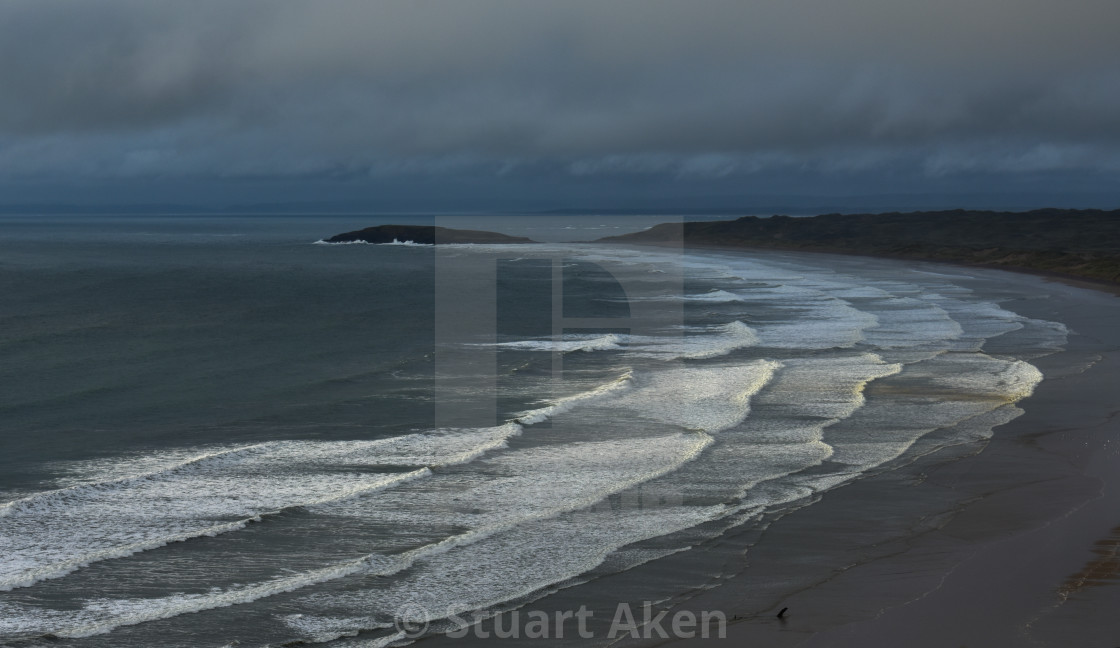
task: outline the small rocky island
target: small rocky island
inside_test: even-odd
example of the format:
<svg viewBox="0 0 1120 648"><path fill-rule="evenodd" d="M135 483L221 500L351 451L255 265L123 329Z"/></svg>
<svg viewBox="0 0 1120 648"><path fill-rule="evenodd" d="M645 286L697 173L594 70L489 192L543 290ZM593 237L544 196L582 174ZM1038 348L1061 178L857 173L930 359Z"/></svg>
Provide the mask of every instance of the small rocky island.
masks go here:
<svg viewBox="0 0 1120 648"><path fill-rule="evenodd" d="M484 231L467 230L421 225L382 225L336 235L324 241L328 243L350 243L361 242L378 244L383 243L410 243L431 245L440 244L502 244L535 243L531 239Z"/></svg>

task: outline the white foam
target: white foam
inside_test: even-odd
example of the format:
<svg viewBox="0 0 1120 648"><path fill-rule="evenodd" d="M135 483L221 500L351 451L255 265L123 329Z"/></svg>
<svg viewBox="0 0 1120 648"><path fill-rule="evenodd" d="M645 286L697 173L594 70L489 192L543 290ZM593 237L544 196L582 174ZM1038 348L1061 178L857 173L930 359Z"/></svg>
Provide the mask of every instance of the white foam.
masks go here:
<svg viewBox="0 0 1120 648"><path fill-rule="evenodd" d="M1068 342L1069 329L1062 323L1028 318L1019 318L1020 327L996 337L984 340L982 347L985 352L1013 354L1024 360L1050 354L1065 348Z"/></svg>
<svg viewBox="0 0 1120 648"><path fill-rule="evenodd" d="M652 296L637 296L617 301L678 301L715 304L724 303L741 303L747 300L742 295L716 288L704 293L675 294L669 293Z"/></svg>
<svg viewBox="0 0 1120 648"><path fill-rule="evenodd" d="M428 615L414 616L409 620L425 622L486 608L502 602L527 596L549 586L581 574L601 564L612 551L632 543L686 529L719 516L725 511L724 507L680 507L654 511L624 510L613 512L591 510L525 524L511 533L489 538L470 547L469 553L459 550L426 559L418 563L415 572L384 587L373 587L349 594L307 597L301 602L306 608L324 610L320 615L304 614L294 626L314 640L321 641L343 636L356 630L384 627L384 619L393 617L403 602L407 602L414 615L427 610ZM337 616L338 608L366 615L364 619L353 614Z"/></svg>
<svg viewBox="0 0 1120 648"><path fill-rule="evenodd" d="M0 553L9 557L0 567L0 590L29 586L41 580L65 575L96 561L125 556L193 538L234 532L259 519L296 507L310 507L368 495L410 480L429 476L431 467L469 462L506 444L507 439L522 432L515 422L503 426L473 430L450 430L371 441L284 441L267 443L204 454L157 472L36 494L8 504L4 510L4 524L0 531ZM367 472L380 466L396 465L424 466L405 473Z"/></svg>
<svg viewBox="0 0 1120 648"><path fill-rule="evenodd" d="M1043 376L1036 368L1026 362L1001 360L981 353L948 353L907 367L904 371L877 390L877 397L860 411L827 431L824 439L836 449L831 460L851 465L862 472L899 457L924 436L936 430L949 428L1006 406L1030 395Z"/></svg>
<svg viewBox="0 0 1120 648"><path fill-rule="evenodd" d="M840 357L786 360L774 379L753 399L754 407L765 409L762 417L748 419L745 424L721 433L716 446L685 470L662 479L668 491L720 501L746 497L751 488L762 482L781 478L817 465L833 455L833 447L823 441L825 429L857 412L865 403L864 388L872 381L897 374L901 369L900 365L883 363L875 354L858 354ZM750 498L751 506L767 505L766 499Z"/></svg>
<svg viewBox="0 0 1120 648"><path fill-rule="evenodd" d="M778 408L792 416L813 416L831 420L837 420L849 417L866 402L864 391L867 384L874 380L898 374L902 369L902 365L895 363L884 363L877 354L866 353L838 357L786 360L782 371L765 392L757 398L757 404Z"/></svg>
<svg viewBox="0 0 1120 648"><path fill-rule="evenodd" d="M986 340L1023 328L1023 317L1004 309L995 303L975 300L965 301L936 293L929 293L921 296L922 300L936 303L938 307L946 311L963 331L951 349L962 351L980 350Z"/></svg>
<svg viewBox="0 0 1120 648"><path fill-rule="evenodd" d="M949 341L955 340L963 334L963 329L946 311L935 304L908 297L892 297L887 299L874 301L862 306L878 320L878 325L863 331L866 343L880 349L921 348L945 349L950 346Z"/></svg>
<svg viewBox="0 0 1120 648"><path fill-rule="evenodd" d="M1039 370L1028 362L997 359L982 353L962 354L955 353L942 355L937 360L939 371L929 377L929 383L947 392L946 397L951 398L956 394L971 398L983 398L1003 403L1013 403L1030 396L1043 377Z"/></svg>
<svg viewBox="0 0 1120 648"><path fill-rule="evenodd" d="M588 391L558 398L550 402L544 407L529 410L515 414L516 422L527 425L539 423L551 418L559 414L570 411L581 404L587 404L610 396L632 387L632 373L627 372L615 380Z"/></svg>
<svg viewBox="0 0 1120 648"><path fill-rule="evenodd" d="M715 289L706 293L685 295L685 299L689 301L715 303L724 303L743 302L744 298L740 295L729 292L719 289Z"/></svg>
<svg viewBox="0 0 1120 648"><path fill-rule="evenodd" d="M256 444L184 453L170 452L168 457L146 458L141 462L126 460L122 462L124 470L115 466L108 469L108 473L75 480L76 484L55 490L45 491L26 496L0 506L0 517L26 512L49 507L52 502L64 502L100 491L122 489L154 479L238 462L247 456L261 451L270 444ZM128 470L139 464L148 469L135 473ZM101 462L90 462L90 465L97 465Z"/></svg>
<svg viewBox="0 0 1120 648"><path fill-rule="evenodd" d="M815 289L794 285L780 285L753 289L748 295L772 311L786 314L783 320L763 322L755 322L761 346L771 348L821 349L838 348L849 348L864 340L866 331L881 324L875 315L856 308L847 301Z"/></svg>
<svg viewBox="0 0 1120 648"><path fill-rule="evenodd" d="M432 244L428 244L418 243L411 240L406 240L402 241L394 238L392 242L381 244L384 245L407 246L422 247L432 247Z"/></svg>
<svg viewBox="0 0 1120 648"><path fill-rule="evenodd" d="M320 583L359 573L380 573L368 560L361 559L277 578L266 582L195 594L174 594L158 598L116 599L95 598L86 600L80 610L65 612L0 602L0 633L21 634L53 634L61 637L78 638L107 633L118 627L143 623L206 610L243 604ZM405 566L396 564L384 573L393 573Z"/></svg>
<svg viewBox="0 0 1120 648"><path fill-rule="evenodd" d="M574 336L576 339L548 340L527 340L497 343L496 347L529 351L558 352L565 353L579 351L599 351L620 349L623 342L623 336L610 334L599 336Z"/></svg>
<svg viewBox="0 0 1120 648"><path fill-rule="evenodd" d="M698 330L692 329L692 333L703 333L660 337L648 336L631 336L627 338L629 351L639 357L651 357L665 360L688 359L707 359L727 355L737 350L757 346L760 342L758 335L754 329L740 321L734 321L727 324Z"/></svg>
<svg viewBox="0 0 1120 648"><path fill-rule="evenodd" d="M478 472L433 475L426 485L385 491L382 501L349 499L322 503L320 509L335 515L355 515L366 521L380 520L388 525L433 521L433 516L442 516L438 523L468 529L460 534L434 541L402 554L369 556L254 584L195 594L178 594L152 599L91 599L77 612L57 613L10 605L0 623L0 631L51 633L66 637L81 637L107 632L117 627L248 602L359 573L389 575L417 566L420 561L445 560L438 557L500 537L524 525L548 521L556 516L593 505L605 497L666 474L697 457L713 440L704 434L677 434L669 436L532 448L485 459ZM469 502L469 507L446 507L452 493L457 501ZM588 547L573 548L586 559ZM602 553L610 550L597 546L590 551ZM665 529L649 521L649 527Z"/></svg>
<svg viewBox="0 0 1120 648"><path fill-rule="evenodd" d="M666 423L688 429L716 433L734 426L743 421L750 411L750 399L769 381L781 364L776 362L760 360L741 365L692 367L679 367L634 377L634 389L622 392L605 406L610 409L594 413L609 421L611 417L628 416L631 421L651 420L662 425Z"/></svg>
<svg viewBox="0 0 1120 648"><path fill-rule="evenodd" d="M592 435L597 428L614 421L643 421L646 429L662 429L668 426L717 433L739 424L748 416L752 397L770 381L781 363L759 360L740 365L675 367L635 375L629 372L615 380L591 390L553 400L547 406L515 414L516 422L528 425L559 417L561 422Z"/></svg>
<svg viewBox="0 0 1120 648"><path fill-rule="evenodd" d="M685 359L705 359L726 355L736 350L759 345L759 338L754 329L740 321L734 321L727 324L701 329L692 329L692 335L670 335L660 336L611 334L600 336L568 336L562 340L526 340L497 343L498 348L547 352L606 351L622 350L637 357L651 357L664 360Z"/></svg>
<svg viewBox="0 0 1120 648"><path fill-rule="evenodd" d="M394 238L392 242L380 243L372 243L364 240L344 241L329 241L321 239L312 243L319 245L378 245L397 246L420 247L435 247L431 244L418 243L411 240L406 240L402 241Z"/></svg>
<svg viewBox="0 0 1120 648"><path fill-rule="evenodd" d="M380 498L334 502L319 509L333 515L350 515L366 520L381 520L390 525L422 521L426 524L449 525L478 529L501 527L527 517L551 516L561 512L590 506L606 496L665 474L696 458L713 440L706 434L678 433L668 435L523 448L488 457L472 465L473 471L434 475L422 485L397 489L384 493Z"/></svg>

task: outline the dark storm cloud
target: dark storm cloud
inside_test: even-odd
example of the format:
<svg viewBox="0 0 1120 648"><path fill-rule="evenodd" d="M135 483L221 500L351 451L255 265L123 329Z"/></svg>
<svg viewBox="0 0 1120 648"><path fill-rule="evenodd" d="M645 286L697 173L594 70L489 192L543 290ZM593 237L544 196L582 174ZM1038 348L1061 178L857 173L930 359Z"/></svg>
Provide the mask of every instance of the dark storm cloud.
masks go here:
<svg viewBox="0 0 1120 648"><path fill-rule="evenodd" d="M0 5L0 173L10 176L56 172L113 175L259 175L446 173L487 164L497 174L545 165L575 176L606 173L722 176L809 165L827 171L870 168L906 162L932 175L975 170L1120 169L1120 40L1115 37L1120 7L1114 0L945 0L937 3L891 0L823 0L663 2L657 0L533 2L498 1L166 2L124 0L72 3L10 0Z"/></svg>

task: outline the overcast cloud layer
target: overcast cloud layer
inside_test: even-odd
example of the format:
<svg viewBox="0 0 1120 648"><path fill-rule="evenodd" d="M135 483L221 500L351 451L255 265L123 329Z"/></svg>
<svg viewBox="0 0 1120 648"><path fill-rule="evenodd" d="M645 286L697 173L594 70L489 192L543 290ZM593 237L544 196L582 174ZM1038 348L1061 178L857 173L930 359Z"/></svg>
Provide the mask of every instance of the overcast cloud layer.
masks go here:
<svg viewBox="0 0 1120 648"><path fill-rule="evenodd" d="M489 176L587 178L747 179L768 174L869 175L904 168L915 178L1075 174L1115 180L1120 170L1120 4L1113 0L733 0L564 0L551 3L489 0L159 2L154 0L86 1L8 0L0 5L0 184L9 187L38 182L229 178L277 179Z"/></svg>

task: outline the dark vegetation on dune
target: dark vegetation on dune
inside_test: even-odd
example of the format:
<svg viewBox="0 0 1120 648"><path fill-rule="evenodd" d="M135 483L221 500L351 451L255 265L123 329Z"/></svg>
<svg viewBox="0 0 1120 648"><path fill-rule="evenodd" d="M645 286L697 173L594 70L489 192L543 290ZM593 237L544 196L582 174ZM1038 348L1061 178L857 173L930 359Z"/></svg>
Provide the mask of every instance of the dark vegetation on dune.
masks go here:
<svg viewBox="0 0 1120 648"><path fill-rule="evenodd" d="M1048 273L1120 284L1120 211L1042 209L1024 212L1001 212L964 210L873 214L828 214L811 217L774 216L767 218L748 216L731 221L666 223L641 232L604 238L598 242L645 244L663 244L681 241L682 231L685 245L760 248L857 254L937 261Z"/></svg>
<svg viewBox="0 0 1120 648"><path fill-rule="evenodd" d="M422 225L383 225L336 235L326 240L330 243L363 242L374 243L411 242L421 244L452 244L473 243L492 244L515 243L533 243L530 239L491 232L470 230L464 230Z"/></svg>

